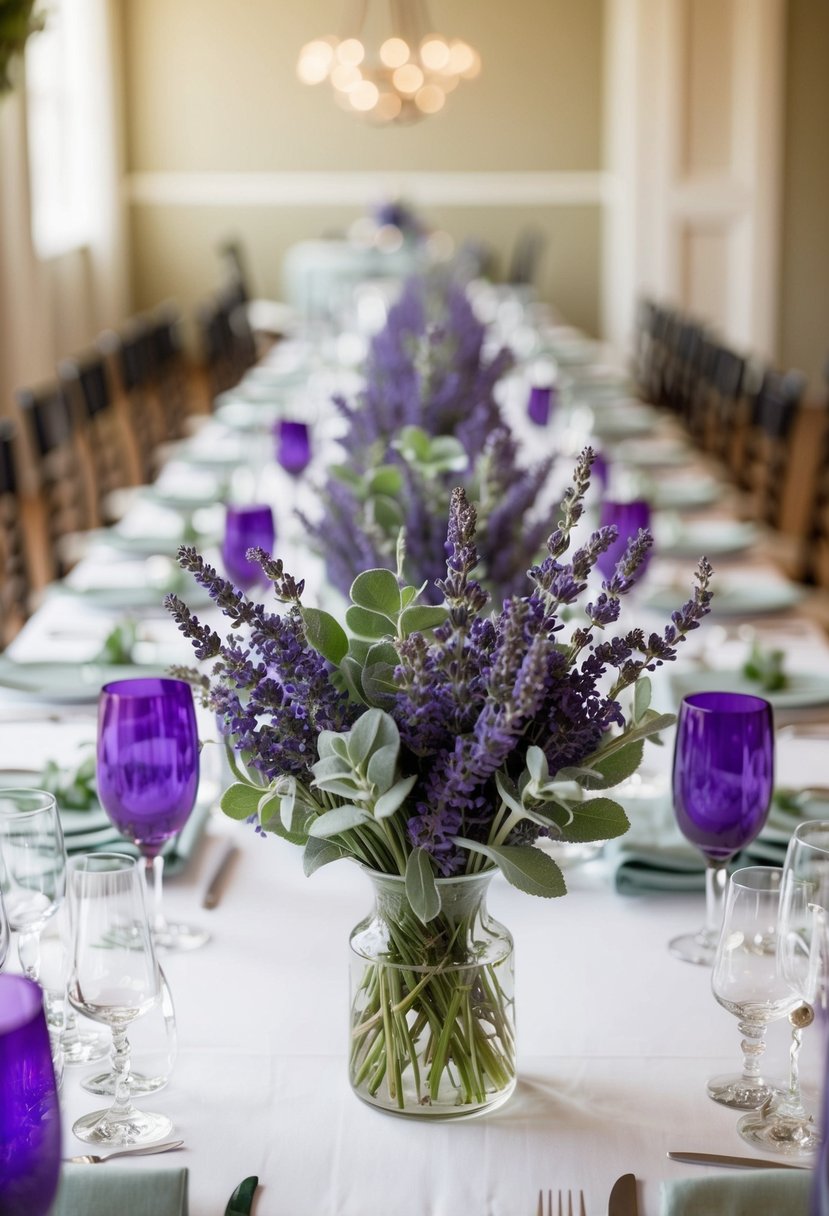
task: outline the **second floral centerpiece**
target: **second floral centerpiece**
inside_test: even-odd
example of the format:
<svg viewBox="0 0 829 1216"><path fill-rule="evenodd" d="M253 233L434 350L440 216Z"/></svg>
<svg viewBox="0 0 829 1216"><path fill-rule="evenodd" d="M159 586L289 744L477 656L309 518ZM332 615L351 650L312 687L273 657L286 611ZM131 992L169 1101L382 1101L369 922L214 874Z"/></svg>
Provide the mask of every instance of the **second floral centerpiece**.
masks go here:
<svg viewBox="0 0 829 1216"><path fill-rule="evenodd" d="M523 892L548 898L566 893L562 872L538 839L584 842L618 837L629 825L622 807L605 793L637 769L645 741L674 720L651 709L647 672L675 657L677 645L708 611L710 566L702 559L692 596L661 632L646 635L639 627L606 639L651 543L645 531L632 540L613 574L589 597L587 582L598 557L616 538L615 528L602 528L565 560L583 505L593 453L583 453L543 560L529 570L527 594L509 598L497 614L489 610L487 594L476 580L475 510L461 489L452 495L441 606L421 603L421 592L390 570L367 570L354 580L344 628L332 616L302 604L303 589L270 554L252 550L285 609L278 615L247 599L189 548L179 558L232 622L226 640L197 620L178 597L168 597L167 606L211 672L184 671L223 723L235 780L221 802L226 813L302 847L306 874L343 857L357 861L375 884L375 910L352 932L351 1081L360 1098L398 1113L445 1117L473 1114L506 1100L516 1083L511 937L485 910L486 886L496 870Z"/></svg>

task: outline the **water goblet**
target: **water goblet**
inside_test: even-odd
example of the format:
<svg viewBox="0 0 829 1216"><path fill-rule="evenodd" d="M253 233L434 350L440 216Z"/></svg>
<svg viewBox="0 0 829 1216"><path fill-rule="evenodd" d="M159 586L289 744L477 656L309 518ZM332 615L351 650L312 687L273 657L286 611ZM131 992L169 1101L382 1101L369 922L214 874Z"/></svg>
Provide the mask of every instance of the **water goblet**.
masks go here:
<svg viewBox="0 0 829 1216"><path fill-rule="evenodd" d="M144 900L145 888L135 859L114 853L98 853L79 858L70 873L69 891L73 909L73 942L68 994L74 1009L112 1028L113 1064L118 1077L112 1107L83 1116L73 1124L73 1133L86 1142L116 1146L152 1143L172 1133L172 1123L166 1116L138 1111L133 1105L128 1082L130 1071L130 1048L126 1029L151 1008L159 995L161 982Z"/></svg>
<svg viewBox="0 0 829 1216"><path fill-rule="evenodd" d="M692 694L682 700L679 711L673 761L672 781L675 816L681 833L702 852L706 862L706 923L699 932L674 938L668 946L676 957L695 964L712 965L716 951L723 917L723 902L729 861L758 835L767 818L773 787L774 753L773 715L769 702L753 695L712 691Z"/></svg>
<svg viewBox="0 0 829 1216"><path fill-rule="evenodd" d="M825 1001L829 987L829 961L826 926L829 915L829 821L809 821L798 826L790 840L783 872L778 931L778 962L781 974L793 992L795 1009L788 1016L793 1028L790 1055L790 1073L788 1089L782 1101L773 1108L743 1118L738 1125L739 1134L752 1145L791 1156L808 1156L820 1146L820 1135L813 1118L804 1107L799 1084L799 1055L802 1032L814 1019L813 1004Z"/></svg>
<svg viewBox="0 0 829 1216"><path fill-rule="evenodd" d="M8 919L5 910L2 894L2 890L0 887L0 971L1 971L7 958L10 942L10 932Z"/></svg>
<svg viewBox="0 0 829 1216"><path fill-rule="evenodd" d="M717 1076L707 1082L708 1095L716 1102L735 1109L754 1110L781 1094L782 1089L760 1073L760 1061L765 1048L765 1032L768 1024L789 1014L800 1002L781 973L778 964L778 925L782 872L778 867L754 866L737 870L729 880L724 916L712 973L712 991L717 1001L739 1019L739 1028L742 1034L743 1073Z"/></svg>
<svg viewBox="0 0 829 1216"><path fill-rule="evenodd" d="M277 460L284 470L292 475L298 475L307 467L311 459L310 434L308 425L302 422L287 420L280 420L277 425Z"/></svg>
<svg viewBox="0 0 829 1216"><path fill-rule="evenodd" d="M18 932L18 954L23 973L36 982L40 972L40 936L47 922L55 915L63 900L65 889L66 855L60 819L56 802L52 794L40 789L0 789L0 888L10 928Z"/></svg>
<svg viewBox="0 0 829 1216"><path fill-rule="evenodd" d="M60 1176L61 1133L57 1088L44 1012L42 991L36 983L22 976L7 974L0 976L0 1211L5 1216L46 1216L51 1209Z"/></svg>
<svg viewBox="0 0 829 1216"><path fill-rule="evenodd" d="M246 591L258 584L266 584L268 580L258 565L246 559L249 548L260 547L270 554L273 550L275 541L275 528L272 510L268 505L255 504L251 505L229 505L226 510L225 532L221 551L223 564L229 577L241 590Z"/></svg>
<svg viewBox="0 0 829 1216"><path fill-rule="evenodd" d="M650 528L651 512L649 501L642 499L623 500L604 497L601 504L599 522L602 527L612 525L617 528L617 538L597 559L597 568L605 578L611 578L630 541L636 538L641 530ZM640 579L644 574L651 556L648 551L640 564L638 571Z"/></svg>
<svg viewBox="0 0 829 1216"><path fill-rule="evenodd" d="M527 408L527 413L530 420L540 427L546 427L549 422L553 405L555 389L549 385L539 385L533 384L531 388Z"/></svg>
<svg viewBox="0 0 829 1216"><path fill-rule="evenodd" d="M195 803L199 779L199 750L195 711L190 686L184 681L160 678L137 678L107 684L102 688L99 705L97 760L97 781L99 800L113 823L128 839L135 843L145 860L148 883L152 874L154 897L152 928L154 943L173 950L195 949L210 940L206 930L164 920L162 908L163 845L185 826Z"/></svg>

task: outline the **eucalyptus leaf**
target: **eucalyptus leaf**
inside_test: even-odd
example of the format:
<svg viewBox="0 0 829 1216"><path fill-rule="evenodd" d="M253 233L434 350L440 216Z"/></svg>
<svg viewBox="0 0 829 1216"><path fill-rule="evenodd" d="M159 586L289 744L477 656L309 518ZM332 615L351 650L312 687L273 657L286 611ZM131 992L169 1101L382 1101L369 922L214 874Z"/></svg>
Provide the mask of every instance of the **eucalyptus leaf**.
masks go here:
<svg viewBox="0 0 829 1216"><path fill-rule="evenodd" d="M436 917L440 913L441 903L440 894L436 884L434 872L430 856L423 848L416 848L408 857L405 876L405 889L410 906L420 921L425 924Z"/></svg>
<svg viewBox="0 0 829 1216"><path fill-rule="evenodd" d="M346 611L346 622L350 630L361 638L375 640L393 635L394 628L388 617L352 604Z"/></svg>
<svg viewBox="0 0 829 1216"><path fill-rule="evenodd" d="M353 603L363 608L388 616L395 621L401 609L400 589L396 577L389 569L373 569L360 573L351 585L350 596Z"/></svg>
<svg viewBox="0 0 829 1216"><path fill-rule="evenodd" d="M415 605L403 610L399 622L399 629L403 636L407 637L414 632L424 632L435 628L443 623L448 617L448 611L443 606Z"/></svg>
<svg viewBox="0 0 829 1216"><path fill-rule="evenodd" d="M326 838L337 835L370 822L370 817L365 810L353 805L346 804L326 812L314 820L309 829L309 835L316 838Z"/></svg>
<svg viewBox="0 0 829 1216"><path fill-rule="evenodd" d="M309 835L303 854L303 870L306 877L310 876L325 865L348 856L346 852L331 841Z"/></svg>
<svg viewBox="0 0 829 1216"><path fill-rule="evenodd" d="M416 775L401 779L397 782L375 802L374 809L375 817L380 819L388 817L393 814L405 801L415 784L417 779Z"/></svg>
<svg viewBox="0 0 829 1216"><path fill-rule="evenodd" d="M381 642L372 647L367 656L362 675L362 685L365 699L381 708L392 703L398 691L398 686L394 675L399 659L394 646L387 642Z"/></svg>
<svg viewBox="0 0 829 1216"><path fill-rule="evenodd" d="M387 495L378 494L371 497L367 503L370 516L379 528L387 534L392 534L402 528L405 522L404 512L399 502Z"/></svg>
<svg viewBox="0 0 829 1216"><path fill-rule="evenodd" d="M365 698L362 687L362 665L349 655L346 655L340 663L339 671L346 689L352 700L365 704Z"/></svg>
<svg viewBox="0 0 829 1216"><path fill-rule="evenodd" d="M348 651L349 644L347 635L337 620L330 614L322 610L310 607L301 607L304 630L308 643L333 665L338 666Z"/></svg>
<svg viewBox="0 0 829 1216"><path fill-rule="evenodd" d="M549 855L530 845L492 846L462 838L456 838L455 843L471 851L484 855L498 866L509 883L526 893L546 898L558 897L566 894L566 884L561 870Z"/></svg>
<svg viewBox="0 0 829 1216"><path fill-rule="evenodd" d="M373 471L369 476L368 485L369 493L387 495L393 498L400 493L403 486L403 478L401 470L393 465L383 465Z"/></svg>
<svg viewBox="0 0 829 1216"><path fill-rule="evenodd" d="M361 669L364 665L369 651L375 640L376 639L368 639L352 637L349 642L349 647L348 658L356 662Z"/></svg>

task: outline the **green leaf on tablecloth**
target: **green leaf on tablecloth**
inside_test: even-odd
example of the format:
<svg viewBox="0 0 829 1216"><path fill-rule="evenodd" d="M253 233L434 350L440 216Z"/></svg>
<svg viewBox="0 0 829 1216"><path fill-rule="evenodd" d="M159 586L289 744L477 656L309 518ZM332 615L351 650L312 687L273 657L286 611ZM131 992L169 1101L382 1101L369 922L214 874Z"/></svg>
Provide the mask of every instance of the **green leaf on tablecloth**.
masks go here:
<svg viewBox="0 0 829 1216"><path fill-rule="evenodd" d="M454 843L471 851L485 856L498 866L509 883L526 893L545 898L557 897L566 894L566 885L561 870L549 855L530 845L492 846L463 838L455 838Z"/></svg>

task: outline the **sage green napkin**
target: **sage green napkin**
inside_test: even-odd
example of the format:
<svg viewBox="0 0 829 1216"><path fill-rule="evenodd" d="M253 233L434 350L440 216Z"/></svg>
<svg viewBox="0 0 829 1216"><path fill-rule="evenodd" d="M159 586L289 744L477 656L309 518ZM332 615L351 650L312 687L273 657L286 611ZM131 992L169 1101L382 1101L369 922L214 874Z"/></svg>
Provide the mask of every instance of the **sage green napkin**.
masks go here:
<svg viewBox="0 0 829 1216"><path fill-rule="evenodd" d="M58 1194L50 1216L174 1216L188 1216L188 1168L147 1170L125 1169L113 1164L88 1166L68 1165L64 1166Z"/></svg>
<svg viewBox="0 0 829 1216"><path fill-rule="evenodd" d="M183 870L194 853L203 833L209 813L209 806L201 804L195 807L186 824L178 834L170 840L163 850L165 875L171 876ZM111 832L103 831L97 833L94 843L90 842L89 837L81 838L81 843L76 843L70 833L66 834L65 841L68 854L104 851L113 851L139 857L140 853L136 846L127 840L113 827Z"/></svg>
<svg viewBox="0 0 829 1216"><path fill-rule="evenodd" d="M616 889L620 894L633 895L656 892L678 893L705 891L705 867L702 854L682 837L666 811L666 826L647 841L640 835L623 836L607 846L606 855L611 865ZM748 865L783 865L789 840L798 823L808 819L825 817L829 811L825 801L796 798L778 791L766 825L756 840L734 858L728 869L732 870Z"/></svg>
<svg viewBox="0 0 829 1216"><path fill-rule="evenodd" d="M661 1184L661 1216L808 1216L812 1176L810 1171L765 1169L682 1179Z"/></svg>

